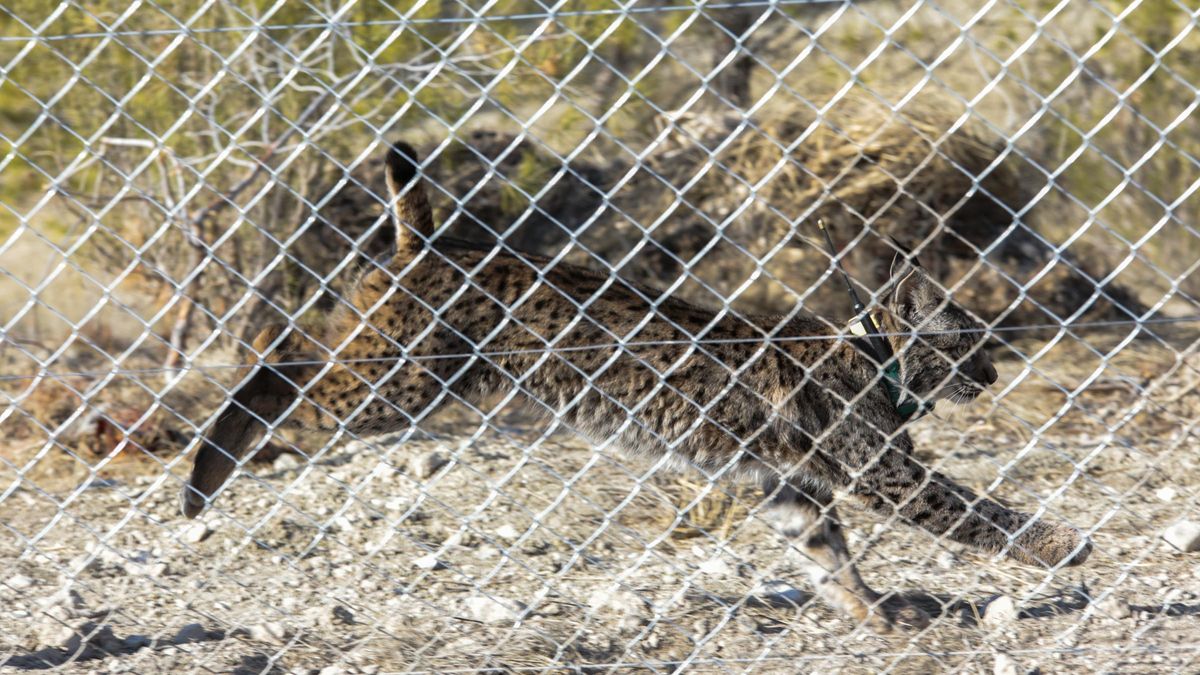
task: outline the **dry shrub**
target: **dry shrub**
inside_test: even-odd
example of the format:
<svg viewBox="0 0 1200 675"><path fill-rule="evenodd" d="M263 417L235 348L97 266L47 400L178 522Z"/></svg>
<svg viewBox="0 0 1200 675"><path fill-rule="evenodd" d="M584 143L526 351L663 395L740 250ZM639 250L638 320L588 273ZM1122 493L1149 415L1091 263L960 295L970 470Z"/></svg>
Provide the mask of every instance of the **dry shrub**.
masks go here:
<svg viewBox="0 0 1200 675"><path fill-rule="evenodd" d="M1026 216L1014 226L1014 214L1027 207L1036 187L1023 182L1020 159L1002 158L1002 145L988 142L968 126L949 132L956 118L930 107L912 108L902 116L861 101L842 106L816 125L803 108L758 121L755 129L730 116L699 115L683 120L664 149L651 155L641 174L617 200L643 224L676 207L669 220L649 235L659 243L623 269L640 280L661 287L676 280L687 264L694 279L677 292L708 304L730 298L749 311L785 312L800 302L816 314L845 316L847 302L837 287L821 287L829 263L814 225L819 218L827 223L839 247L849 247L848 267L869 290L884 284L895 250L888 237L919 253L924 265L953 290L956 300L987 319L1006 325L1052 324L1078 313L1093 318L1126 318L1141 306L1127 291L1114 285L1099 290L1094 281L1106 272L1054 251L1034 231L1036 219ZM720 234L719 244L700 255L704 246ZM710 156L718 164L705 172L702 168ZM765 276L755 280L759 260Z"/></svg>
<svg viewBox="0 0 1200 675"><path fill-rule="evenodd" d="M694 475L684 474L662 483L662 488L670 497L672 507L657 509L654 515L665 526L673 524L677 513L686 508L682 520L671 528L670 537L677 540L684 540L699 537L713 537L719 540L727 540L734 528L745 522L750 513L750 508L761 500L760 492L757 488L741 484L728 485L715 488L710 484L693 480Z"/></svg>
<svg viewBox="0 0 1200 675"><path fill-rule="evenodd" d="M452 236L491 244L501 232L508 246L551 257L570 244L569 261L613 269L625 277L707 306L729 304L743 311L785 313L800 303L812 313L843 318L849 309L840 288L821 282L829 267L825 251L814 248L816 219L826 221L839 247L849 247L847 267L868 290L883 286L895 249L888 236L920 254L923 263L954 292L955 299L988 320L1004 325L1054 324L1067 319L1125 319L1145 308L1119 284L1097 285L1108 271L1055 250L1036 232L1038 208L1026 209L1039 186L1029 184L1022 161L969 126L956 126L956 117L931 106L911 106L901 115L865 102L848 102L816 124L807 108L777 112L748 126L739 117L701 113L682 118L628 180L619 181L631 167L619 159L602 166L578 161L565 170L561 160L527 138L479 131L437 156L430 168L435 206ZM295 252L315 270L328 271L358 246L362 261L387 254L393 232L381 218L383 186L380 161L366 164L318 213L318 223ZM602 193L619 184L608 207Z"/></svg>

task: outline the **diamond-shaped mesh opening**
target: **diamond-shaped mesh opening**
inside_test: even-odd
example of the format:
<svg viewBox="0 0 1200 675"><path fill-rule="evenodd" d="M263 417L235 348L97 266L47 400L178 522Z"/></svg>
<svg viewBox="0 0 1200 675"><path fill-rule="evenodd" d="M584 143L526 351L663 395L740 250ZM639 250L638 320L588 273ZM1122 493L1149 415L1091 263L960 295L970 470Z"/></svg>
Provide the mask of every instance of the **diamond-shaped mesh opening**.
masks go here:
<svg viewBox="0 0 1200 675"><path fill-rule="evenodd" d="M194 672L763 671L1189 670L1196 647L1193 549L1200 548L1194 460L1200 234L1196 226L1196 13L1184 3L754 2L675 4L495 2L45 3L10 0L0 7L0 426L1 665L19 669ZM396 140L415 147L418 181L388 191L385 156ZM896 359L890 375L845 289L843 269Z"/></svg>

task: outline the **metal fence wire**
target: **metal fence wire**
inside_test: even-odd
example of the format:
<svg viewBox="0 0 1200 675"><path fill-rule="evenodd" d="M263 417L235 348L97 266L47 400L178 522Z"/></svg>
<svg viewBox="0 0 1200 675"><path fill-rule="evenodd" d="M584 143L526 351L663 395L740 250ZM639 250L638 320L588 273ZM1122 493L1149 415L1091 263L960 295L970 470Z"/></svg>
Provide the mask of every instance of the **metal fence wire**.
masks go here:
<svg viewBox="0 0 1200 675"><path fill-rule="evenodd" d="M108 672L1193 672L1200 666L1198 407L1200 11L1185 0L695 0L144 1L0 0L0 425L0 669Z"/></svg>

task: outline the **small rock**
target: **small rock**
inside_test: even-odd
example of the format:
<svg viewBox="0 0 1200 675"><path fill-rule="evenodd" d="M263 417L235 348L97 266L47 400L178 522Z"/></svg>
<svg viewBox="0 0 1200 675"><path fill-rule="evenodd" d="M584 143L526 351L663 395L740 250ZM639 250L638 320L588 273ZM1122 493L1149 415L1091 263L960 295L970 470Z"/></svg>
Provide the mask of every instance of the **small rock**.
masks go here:
<svg viewBox="0 0 1200 675"><path fill-rule="evenodd" d="M519 602L498 597L475 596L467 599L464 603L468 613L472 618L483 623L493 624L514 622L520 618L525 606Z"/></svg>
<svg viewBox="0 0 1200 675"><path fill-rule="evenodd" d="M615 587L595 591L589 596L588 605L594 611L598 612L609 611L620 614L640 613L644 606L643 601L632 592Z"/></svg>
<svg viewBox="0 0 1200 675"><path fill-rule="evenodd" d="M184 528L180 535L181 541L188 544L197 544L205 540L211 533L211 531L206 523L199 521L195 521Z"/></svg>
<svg viewBox="0 0 1200 675"><path fill-rule="evenodd" d="M1170 487L1164 487L1156 490L1155 495L1160 501L1167 502L1173 501L1178 494L1174 488Z"/></svg>
<svg viewBox="0 0 1200 675"><path fill-rule="evenodd" d="M957 561L957 557L950 551L944 550L937 555L936 562L937 566L942 569L947 570L952 569L955 565Z"/></svg>
<svg viewBox="0 0 1200 675"><path fill-rule="evenodd" d="M504 524L496 530L496 535L500 538L507 540L515 540L521 535L514 526L510 524Z"/></svg>
<svg viewBox="0 0 1200 675"><path fill-rule="evenodd" d="M167 564L162 562L152 563L139 563L133 562L124 564L126 573L135 576L143 576L151 578L156 578L161 577L166 574L168 568Z"/></svg>
<svg viewBox="0 0 1200 675"><path fill-rule="evenodd" d="M1132 610L1129 602L1125 599L1114 594L1107 597L1097 605L1097 610L1107 617L1120 620L1132 617Z"/></svg>
<svg viewBox="0 0 1200 675"><path fill-rule="evenodd" d="M331 617L334 625L352 625L356 623L354 613L348 608L342 605L335 605L331 611Z"/></svg>
<svg viewBox="0 0 1200 675"><path fill-rule="evenodd" d="M51 619L56 620L61 623L67 622L71 619L77 617L78 615L74 608L63 605L51 605L45 609L44 614Z"/></svg>
<svg viewBox="0 0 1200 675"><path fill-rule="evenodd" d="M444 568L445 566L437 557L435 554L431 553L417 558L413 561L413 565L419 569L426 570L435 570Z"/></svg>
<svg viewBox="0 0 1200 675"><path fill-rule="evenodd" d="M40 644L50 647L63 647L73 641L77 642L80 640L79 636L71 626L55 620L48 620L39 624L37 631L37 638Z"/></svg>
<svg viewBox="0 0 1200 675"><path fill-rule="evenodd" d="M98 649L107 654L113 655L118 654L123 651L125 645L125 641L116 637L113 632L111 626L105 625L97 627L94 623L90 623L85 625L82 631L87 639L88 644Z"/></svg>
<svg viewBox="0 0 1200 675"><path fill-rule="evenodd" d="M28 589L34 585L34 580L26 575L16 574L11 577L5 582L11 589L19 591Z"/></svg>
<svg viewBox="0 0 1200 675"><path fill-rule="evenodd" d="M781 580L772 580L761 583L750 593L753 597L764 603L797 606L801 606L806 597L804 593L788 582Z"/></svg>
<svg viewBox="0 0 1200 675"><path fill-rule="evenodd" d="M283 644L285 636L285 630L281 623L274 622L268 622L250 627L249 632L251 639L262 642L276 644Z"/></svg>
<svg viewBox="0 0 1200 675"><path fill-rule="evenodd" d="M994 666L993 671L994 675L1019 675L1018 667L1014 660L1008 655L1002 652L998 652L995 656Z"/></svg>
<svg viewBox="0 0 1200 675"><path fill-rule="evenodd" d="M300 457L292 453L283 453L278 456L271 465L275 471L287 471L301 467L304 463Z"/></svg>
<svg viewBox="0 0 1200 675"><path fill-rule="evenodd" d="M76 610L84 608L84 601L81 595L72 588L65 588L52 595L41 602L42 606L46 608L55 607L62 607L68 610Z"/></svg>
<svg viewBox="0 0 1200 675"><path fill-rule="evenodd" d="M704 562L699 565L699 571L703 574L710 576L724 577L734 575L735 571L729 563L722 558L713 558Z"/></svg>
<svg viewBox="0 0 1200 675"><path fill-rule="evenodd" d="M1184 552L1194 552L1200 549L1200 523L1185 520L1176 523L1168 528L1163 534L1163 539L1177 550Z"/></svg>
<svg viewBox="0 0 1200 675"><path fill-rule="evenodd" d="M987 604L983 619L985 623L992 625L1001 625L1012 621L1018 618L1019 613L1014 599L1006 595L1000 595Z"/></svg>
<svg viewBox="0 0 1200 675"><path fill-rule="evenodd" d="M431 477L440 469L450 462L440 451L434 450L412 458L408 464L409 473L423 481Z"/></svg>
<svg viewBox="0 0 1200 675"><path fill-rule="evenodd" d="M171 640L176 644L201 641L208 639L208 634L205 628L199 623L192 623L183 626Z"/></svg>

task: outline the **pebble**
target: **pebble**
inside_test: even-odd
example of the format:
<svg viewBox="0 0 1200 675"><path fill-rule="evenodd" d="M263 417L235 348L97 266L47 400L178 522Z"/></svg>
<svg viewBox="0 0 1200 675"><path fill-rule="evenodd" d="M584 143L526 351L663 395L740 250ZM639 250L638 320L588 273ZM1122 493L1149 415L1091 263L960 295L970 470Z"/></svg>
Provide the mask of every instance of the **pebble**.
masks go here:
<svg viewBox="0 0 1200 675"><path fill-rule="evenodd" d="M65 608L69 610L76 610L84 608L84 601L81 595L72 588L66 588L57 592L43 601L43 606L48 607L57 606Z"/></svg>
<svg viewBox="0 0 1200 675"><path fill-rule="evenodd" d="M801 606L805 599L805 595L802 591L786 581L780 580L770 580L760 584L752 590L751 596L763 602L774 604L786 604Z"/></svg>
<svg viewBox="0 0 1200 675"><path fill-rule="evenodd" d="M1132 614L1132 610L1129 601L1114 594L1109 596L1097 604L1097 610L1105 616L1118 620L1131 618Z"/></svg>
<svg viewBox="0 0 1200 675"><path fill-rule="evenodd" d="M956 565L957 557L950 551L945 550L940 552L936 558L936 563L939 568L946 570L952 569Z"/></svg>
<svg viewBox="0 0 1200 675"><path fill-rule="evenodd" d="M271 465L275 471L286 471L300 467L304 462L299 456L291 453L283 453L278 456Z"/></svg>
<svg viewBox="0 0 1200 675"><path fill-rule="evenodd" d="M355 616L353 612L348 608L339 604L332 607L329 614L329 620L332 625L352 625L356 623Z"/></svg>
<svg viewBox="0 0 1200 675"><path fill-rule="evenodd" d="M252 626L249 630L250 637L257 641L275 644L283 644L285 636L285 630L282 624L275 622L268 622Z"/></svg>
<svg viewBox="0 0 1200 675"><path fill-rule="evenodd" d="M1002 652L998 652L995 656L993 671L994 675L1019 675L1019 671L1016 663L1010 656Z"/></svg>
<svg viewBox="0 0 1200 675"><path fill-rule="evenodd" d="M166 574L168 567L166 563L159 562L157 563L126 563L124 566L126 573L135 576L143 576L151 578L157 578Z"/></svg>
<svg viewBox="0 0 1200 675"><path fill-rule="evenodd" d="M26 575L17 574L12 576L5 582L11 589L19 591L28 589L34 585L34 580Z"/></svg>
<svg viewBox="0 0 1200 675"><path fill-rule="evenodd" d="M699 571L707 576L724 577L731 576L735 574L733 567L726 561L722 558L713 558L704 562L699 565Z"/></svg>
<svg viewBox="0 0 1200 675"><path fill-rule="evenodd" d="M78 641L79 637L73 628L58 621L52 620L47 620L39 624L37 631L37 638L40 644L51 647L63 647L73 640Z"/></svg>
<svg viewBox="0 0 1200 675"><path fill-rule="evenodd" d="M593 611L600 612L609 611L620 614L631 614L638 613L645 607L643 602L635 593L615 587L595 591L589 596L588 605Z"/></svg>
<svg viewBox="0 0 1200 675"><path fill-rule="evenodd" d="M510 524L504 524L497 529L495 533L498 537L507 540L515 540L521 535L514 526Z"/></svg>
<svg viewBox="0 0 1200 675"><path fill-rule="evenodd" d="M1200 549L1200 523L1185 520L1176 523L1168 528L1163 534L1163 539L1177 550L1184 552L1194 552Z"/></svg>
<svg viewBox="0 0 1200 675"><path fill-rule="evenodd" d="M491 597L483 596L474 596L464 601L464 605L470 617L483 623L494 624L515 622L524 610L525 606L519 602L495 596Z"/></svg>
<svg viewBox="0 0 1200 675"><path fill-rule="evenodd" d="M1156 490L1155 495L1160 501L1167 502L1173 501L1179 493L1174 488L1170 487L1163 487Z"/></svg>
<svg viewBox="0 0 1200 675"><path fill-rule="evenodd" d="M176 634L171 641L177 644L207 640L208 636L206 629L199 623L192 623L183 626Z"/></svg>
<svg viewBox="0 0 1200 675"><path fill-rule="evenodd" d="M211 533L211 531L206 523L197 521L186 526L181 533L180 537L183 542L189 544L197 544L205 540Z"/></svg>
<svg viewBox="0 0 1200 675"><path fill-rule="evenodd" d="M424 570L435 570L444 568L445 566L437 557L435 554L431 553L415 559L412 564L417 568Z"/></svg>
<svg viewBox="0 0 1200 675"><path fill-rule="evenodd" d="M983 619L986 624L993 625L999 625L1007 623L1017 619L1019 614L1016 603L1012 597L1005 595L999 595L986 605Z"/></svg>
<svg viewBox="0 0 1200 675"><path fill-rule="evenodd" d="M440 469L450 462L440 451L434 450L414 457L409 461L408 465L409 473L423 481L431 477Z"/></svg>

